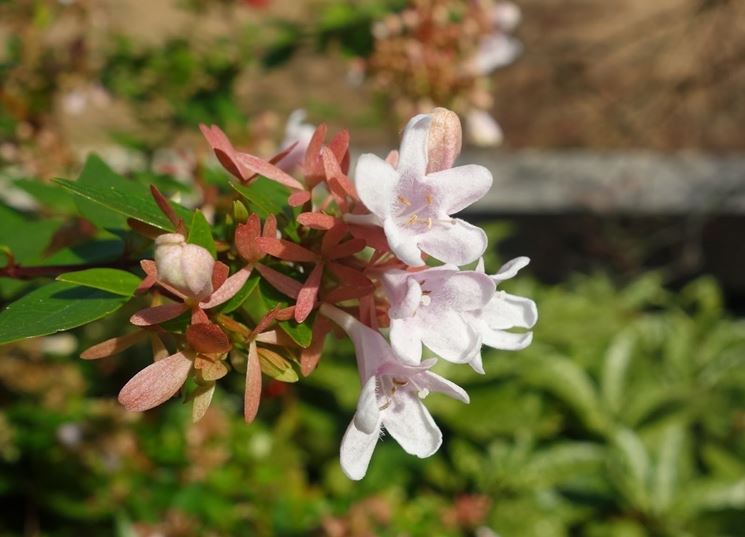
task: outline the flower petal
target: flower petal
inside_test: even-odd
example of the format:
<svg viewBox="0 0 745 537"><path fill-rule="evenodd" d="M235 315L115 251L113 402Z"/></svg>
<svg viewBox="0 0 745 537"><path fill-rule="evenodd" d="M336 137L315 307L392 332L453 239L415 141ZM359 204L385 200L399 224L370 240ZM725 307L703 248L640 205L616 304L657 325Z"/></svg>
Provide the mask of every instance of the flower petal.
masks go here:
<svg viewBox="0 0 745 537"><path fill-rule="evenodd" d="M438 225L419 235L418 243L421 250L443 262L458 265L464 265L475 261L485 252L488 242L485 232L479 228L459 219L453 219L452 222ZM391 239L386 228L386 233L390 243ZM409 262L401 256L397 256L404 261ZM394 249L392 243L390 248Z"/></svg>
<svg viewBox="0 0 745 537"><path fill-rule="evenodd" d="M437 392L442 393L450 397L461 401L467 404L470 402L470 398L465 390L456 384L441 376L426 370L417 380L422 387Z"/></svg>
<svg viewBox="0 0 745 537"><path fill-rule="evenodd" d="M380 412L378 405L376 393L377 381L376 377L372 376L366 382L360 393L354 418L355 426L361 431L368 434L378 430L380 421Z"/></svg>
<svg viewBox="0 0 745 537"><path fill-rule="evenodd" d="M514 277L518 272L520 270L529 264L530 260L528 257L523 256L516 258L509 261L502 266L497 273L490 277L497 283Z"/></svg>
<svg viewBox="0 0 745 537"><path fill-rule="evenodd" d="M518 333L514 333L501 330L487 330L481 331L482 343L490 347L503 350L520 350L526 348L531 344L533 336L532 332Z"/></svg>
<svg viewBox="0 0 745 537"><path fill-rule="evenodd" d="M425 175L427 166L427 141L429 129L432 119L430 114L420 114L413 117L408 123L404 130L400 150L397 168L400 174L411 175L417 177L422 177Z"/></svg>
<svg viewBox="0 0 745 537"><path fill-rule="evenodd" d="M418 329L415 319L398 319L392 318L390 324L390 340L393 351L399 359L408 364L416 365L421 362L422 350L422 338Z"/></svg>
<svg viewBox="0 0 745 537"><path fill-rule="evenodd" d="M445 307L457 311L477 310L486 306L495 294L495 286L492 280L486 275L471 271L454 272L442 270L440 271L424 271L417 275L418 279L427 278L425 288L432 291L430 295L433 307Z"/></svg>
<svg viewBox="0 0 745 537"><path fill-rule="evenodd" d="M379 438L379 426L371 433L366 433L358 429L353 419L347 429L342 440L340 452L340 461L341 467L345 475L353 480L360 480L365 476L373 453Z"/></svg>
<svg viewBox="0 0 745 537"><path fill-rule="evenodd" d="M457 363L466 363L470 361L481 346L481 338L475 329L471 327L459 313L451 310L444 310L431 313L425 313L426 309L418 317L422 342L437 355L446 360Z"/></svg>
<svg viewBox="0 0 745 537"><path fill-rule="evenodd" d="M192 367L192 361L181 353L176 353L152 364L137 373L121 390L118 397L120 403L129 411L144 411L159 405L172 397L183 385Z"/></svg>
<svg viewBox="0 0 745 537"><path fill-rule="evenodd" d="M417 237L399 226L393 218L386 218L384 221L384 229L389 246L391 250L400 260L409 265L414 266L420 266L424 265L421 256L421 252L417 243Z"/></svg>
<svg viewBox="0 0 745 537"><path fill-rule="evenodd" d="M488 169L479 165L465 165L429 174L423 180L432 190L432 195L439 200L448 215L457 213L480 199L490 190L493 180L492 175Z"/></svg>
<svg viewBox="0 0 745 537"><path fill-rule="evenodd" d="M435 423L431 415L422 402L414 393L408 391L399 392L394 396L392 405L384 412L382 424L407 453L423 458L433 455L439 448L442 442L442 433Z"/></svg>
<svg viewBox="0 0 745 537"><path fill-rule="evenodd" d="M355 186L360 199L368 210L381 217L387 216L393 207L395 187L399 180L399 174L392 166L374 154L363 154L358 159L355 171Z"/></svg>
<svg viewBox="0 0 745 537"><path fill-rule="evenodd" d="M489 303L483 308L478 316L491 329L507 329L515 327L526 328L532 328L537 321L538 316L537 309L535 302L529 299L509 294L499 290Z"/></svg>

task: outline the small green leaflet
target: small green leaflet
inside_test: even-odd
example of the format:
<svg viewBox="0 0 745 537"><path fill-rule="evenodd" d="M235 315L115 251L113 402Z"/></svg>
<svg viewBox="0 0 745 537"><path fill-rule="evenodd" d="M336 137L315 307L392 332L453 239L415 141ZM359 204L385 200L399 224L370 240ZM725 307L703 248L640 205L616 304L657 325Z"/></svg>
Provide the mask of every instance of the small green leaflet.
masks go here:
<svg viewBox="0 0 745 537"><path fill-rule="evenodd" d="M27 338L51 334L83 325L110 314L118 309L127 302L130 298L87 287L82 287L66 282L54 282L33 291L7 307L0 315L0 345Z"/></svg>
<svg viewBox="0 0 745 537"><path fill-rule="evenodd" d="M193 215L191 222L190 230L188 238L189 243L201 246L209 251L214 259L216 256L216 248L211 227L200 210L196 210Z"/></svg>
<svg viewBox="0 0 745 537"><path fill-rule="evenodd" d="M55 178L55 182L67 190L98 205L125 217L130 217L167 231L173 231L174 227L168 219L160 210L145 186L132 181L128 181L111 171L96 155L90 156L78 181ZM122 228L120 216L115 219L106 218L106 214L99 211L95 212L94 223L103 227L111 227ZM187 224L191 221L191 211L175 203L171 203L178 216ZM89 216L84 207L80 206L85 217Z"/></svg>
<svg viewBox="0 0 745 537"><path fill-rule="evenodd" d="M282 308L289 306L289 299L277 291L269 284L262 279L259 284L247 301L243 303L243 308L256 323L273 308L278 305ZM303 348L307 348L311 343L312 337L312 331L311 327L313 323L314 315L313 314L303 323L298 323L293 320L278 322L279 327L294 341Z"/></svg>
<svg viewBox="0 0 745 537"><path fill-rule="evenodd" d="M131 298L142 280L133 274L122 270L107 268L95 268L79 271L66 273L61 275L56 278L57 280L106 291L115 294Z"/></svg>
<svg viewBox="0 0 745 537"><path fill-rule="evenodd" d="M287 200L290 194L290 190L279 184L264 177L259 177L248 185L244 185L231 181L230 185L249 202L253 211L263 219L269 214L281 214L287 205Z"/></svg>

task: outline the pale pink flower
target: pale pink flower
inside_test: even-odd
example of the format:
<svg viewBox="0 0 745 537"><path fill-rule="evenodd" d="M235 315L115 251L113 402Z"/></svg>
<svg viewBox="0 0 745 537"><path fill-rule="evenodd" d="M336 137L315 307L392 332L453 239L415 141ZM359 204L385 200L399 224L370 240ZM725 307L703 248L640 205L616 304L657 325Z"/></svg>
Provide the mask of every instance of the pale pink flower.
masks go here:
<svg viewBox="0 0 745 537"><path fill-rule="evenodd" d="M520 350L529 346L532 341L532 332L528 331L520 332L509 332L512 328L530 329L536 324L538 317L536 302L498 290L482 309L465 312L464 317L480 335L483 344L500 350ZM519 270L525 267L530 262L528 257L518 257L504 264L496 274L489 276L496 288L500 283L515 276ZM477 372L484 374L481 355L479 352L469 364ZM476 270L484 273L483 260L481 260Z"/></svg>
<svg viewBox="0 0 745 537"><path fill-rule="evenodd" d="M423 458L433 455L441 446L442 434L422 400L433 390L468 403L468 395L463 389L446 379L429 371L437 360L430 359L417 366L405 365L397 360L391 348L380 333L364 325L350 315L332 306L323 305L320 312L345 330L354 343L362 386L356 412L346 431L341 444L340 459L342 470L351 479L358 480L364 477L382 429L385 428L407 453Z"/></svg>
<svg viewBox="0 0 745 537"><path fill-rule="evenodd" d="M480 332L474 328L464 314L471 311L479 311L487 305L495 293L495 284L486 274L470 271L460 271L454 266L443 266L415 272L410 272L394 269L386 271L381 278L389 302L390 332L391 346L398 357L407 363L418 364L421 360L423 344L443 359L457 363L469 363L479 352L482 344Z"/></svg>
<svg viewBox="0 0 745 537"><path fill-rule="evenodd" d="M360 198L372 215L346 215L349 222L382 225L391 250L399 259L412 266L422 266L422 252L446 263L461 265L477 260L486 249L487 238L483 230L451 215L464 209L485 195L492 183L491 173L483 166L469 165L428 173L428 135L432 119L432 115L418 115L410 120L404 132L396 168L374 154L363 154L358 161L356 171L356 187Z"/></svg>
<svg viewBox="0 0 745 537"><path fill-rule="evenodd" d="M289 172L299 168L303 163L306 151L316 129L314 125L304 122L306 115L305 110L297 109L292 112L288 118L285 131L284 139L281 144L281 150L285 150L294 144L296 144L282 160L278 162L278 167L283 170Z"/></svg>

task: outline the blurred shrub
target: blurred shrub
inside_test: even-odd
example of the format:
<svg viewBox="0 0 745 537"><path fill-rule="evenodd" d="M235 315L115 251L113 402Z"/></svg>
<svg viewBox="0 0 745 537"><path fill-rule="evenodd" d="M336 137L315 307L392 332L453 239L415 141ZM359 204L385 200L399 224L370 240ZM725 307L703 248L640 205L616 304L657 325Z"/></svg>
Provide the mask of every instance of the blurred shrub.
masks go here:
<svg viewBox="0 0 745 537"><path fill-rule="evenodd" d="M437 456L424 461L409 457L385 438L365 480L357 485L344 478L337 463L338 441L353 411L359 387L351 347L337 342L317 371L301 385L267 387L260 421L249 427L240 419L241 387L217 394L217 403L200 424L190 425L189 407L173 402L143 416L126 414L108 397L147 357L134 351L108 363L78 363L67 357L41 357L51 347L38 340L5 350L0 371L0 533L12 536L38 527L44 535L116 534L121 535L421 535L468 535L485 526L502 535L543 536L737 535L745 520L745 323L727 317L715 282L701 278L675 294L664 289L658 276L649 274L619 290L604 276L578 278L564 286L544 287L524 279L508 290L536 297L542 315L531 347L519 355L495 352L485 356L486 376L480 377L442 363L447 375L467 388L473 399L468 408L433 397L431 405L449 440ZM80 334L84 345L109 329L102 322Z"/></svg>

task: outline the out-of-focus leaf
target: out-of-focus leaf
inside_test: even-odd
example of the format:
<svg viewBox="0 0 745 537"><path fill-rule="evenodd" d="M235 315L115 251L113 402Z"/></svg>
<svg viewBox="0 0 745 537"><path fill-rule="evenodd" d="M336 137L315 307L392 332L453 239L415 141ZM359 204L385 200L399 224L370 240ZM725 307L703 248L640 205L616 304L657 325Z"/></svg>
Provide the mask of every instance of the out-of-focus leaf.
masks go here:
<svg viewBox="0 0 745 537"><path fill-rule="evenodd" d="M188 238L188 242L194 244L201 246L206 249L212 254L213 258L216 258L216 248L214 239L212 235L212 230L210 225L200 210L196 210L193 215Z"/></svg>
<svg viewBox="0 0 745 537"><path fill-rule="evenodd" d="M18 187L28 193L46 209L54 212L54 214L62 214L67 215L76 213L76 206L73 197L66 192L51 184L38 180L22 179L14 182L14 186Z"/></svg>
<svg viewBox="0 0 745 537"><path fill-rule="evenodd" d="M258 177L250 185L243 185L234 181L229 182L232 188L233 188L248 201L250 209L262 219L271 214L281 214L287 206L287 202L290 192L288 188L264 177Z"/></svg>
<svg viewBox="0 0 745 537"><path fill-rule="evenodd" d="M103 317L115 311L127 302L128 298L88 287L82 287L64 282L54 282L37 289L8 306L0 315L0 345L31 337L46 335L83 325Z"/></svg>
<svg viewBox="0 0 745 537"><path fill-rule="evenodd" d="M652 503L655 510L660 513L666 512L673 502L679 487L679 473L681 454L686 445L685 425L679 421L672 421L664 430L658 450L658 454L652 478Z"/></svg>
<svg viewBox="0 0 745 537"><path fill-rule="evenodd" d="M650 462L648 453L640 438L630 429L621 428L616 431L612 438L612 449L610 463L610 474L616 485L629 503L634 507L646 511L649 504L648 484L650 476Z"/></svg>
<svg viewBox="0 0 745 537"><path fill-rule="evenodd" d="M602 374L601 385L601 393L606 404L611 411L615 413L619 411L624 402L626 395L624 392L627 370L631 361L634 348L635 339L634 334L628 331L624 331L617 336L612 342L606 353Z"/></svg>
<svg viewBox="0 0 745 537"><path fill-rule="evenodd" d="M80 271L66 273L58 276L57 280L102 290L115 294L127 297L131 297L139 285L141 280L132 273L121 270L109 268L94 268Z"/></svg>

